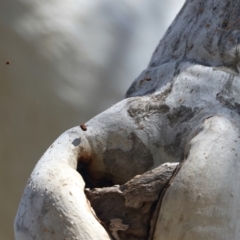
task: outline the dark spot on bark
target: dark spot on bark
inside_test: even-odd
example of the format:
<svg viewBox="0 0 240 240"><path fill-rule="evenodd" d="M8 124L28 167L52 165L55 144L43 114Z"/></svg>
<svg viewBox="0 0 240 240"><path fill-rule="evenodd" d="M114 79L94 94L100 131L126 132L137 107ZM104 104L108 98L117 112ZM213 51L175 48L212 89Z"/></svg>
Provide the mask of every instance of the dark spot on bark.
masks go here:
<svg viewBox="0 0 240 240"><path fill-rule="evenodd" d="M221 104L222 102L223 106L229 109L234 110L239 114L240 114L240 104L236 102L236 99L223 94L222 92L221 92L216 95L216 98Z"/></svg>
<svg viewBox="0 0 240 240"><path fill-rule="evenodd" d="M159 46L157 46L154 52L155 53L157 53L159 48Z"/></svg>
<svg viewBox="0 0 240 240"><path fill-rule="evenodd" d="M81 142L81 138L77 138L75 139L74 139L72 143L75 147L79 145Z"/></svg>
<svg viewBox="0 0 240 240"><path fill-rule="evenodd" d="M180 73L180 69L178 68L178 64L176 64L176 67L174 71L174 77L179 75Z"/></svg>
<svg viewBox="0 0 240 240"><path fill-rule="evenodd" d="M92 180L89 173L88 164L84 162L80 161L78 161L77 166L77 170L81 175L85 183L87 188L91 188L95 187L93 183L92 184Z"/></svg>
<svg viewBox="0 0 240 240"><path fill-rule="evenodd" d="M239 49L237 47L240 41L240 31L235 29L237 26L232 25L234 26L231 27L235 30L228 31L220 36L218 44L218 50L220 54L222 62L221 66L217 66L219 69L239 77L239 72L238 65L240 61Z"/></svg>
<svg viewBox="0 0 240 240"><path fill-rule="evenodd" d="M181 123L186 122L193 118L195 114L199 109L197 107L193 109L185 106L179 106L181 107L175 108L167 115L167 117L169 121L171 126L172 126L177 123Z"/></svg>
<svg viewBox="0 0 240 240"><path fill-rule="evenodd" d="M208 22L205 26L207 28L209 28L211 26Z"/></svg>
<svg viewBox="0 0 240 240"><path fill-rule="evenodd" d="M83 131L87 131L87 126L85 124L81 124L80 127Z"/></svg>
<svg viewBox="0 0 240 240"><path fill-rule="evenodd" d="M79 153L77 161L80 162L86 163L87 164L91 164L92 162L92 158L89 152L86 150L81 146L79 146Z"/></svg>
<svg viewBox="0 0 240 240"><path fill-rule="evenodd" d="M228 8L230 6L231 2L229 1L228 1L225 6L225 8Z"/></svg>
<svg viewBox="0 0 240 240"><path fill-rule="evenodd" d="M201 7L198 11L199 14L202 14L204 11L203 7L202 9Z"/></svg>
<svg viewBox="0 0 240 240"><path fill-rule="evenodd" d="M221 66L213 67L213 70L219 70L235 76L239 76L239 72L238 68L237 64L238 66L238 61L236 62L232 61L232 62L227 63L226 62L224 66Z"/></svg>
<svg viewBox="0 0 240 240"><path fill-rule="evenodd" d="M133 118L134 118L136 124L138 124L142 121L147 119L153 115L158 114L165 114L170 111L170 107L168 105L164 104L163 105L164 100L168 97L172 90L172 85L169 86L171 87L169 87L159 94L155 94L150 97L148 101L143 101L140 97L136 98L130 102L128 110L127 110L129 115Z"/></svg>
<svg viewBox="0 0 240 240"><path fill-rule="evenodd" d="M127 91L125 95L126 98L137 96L149 95L150 94L155 92L158 85L158 83L157 79L159 78L158 75L158 69L150 68L148 68L140 74L140 76L135 80ZM151 84L147 84L146 81L152 81L152 83ZM145 85L145 87L142 86Z"/></svg>
<svg viewBox="0 0 240 240"><path fill-rule="evenodd" d="M9 65L10 63L10 61L8 61L7 60L6 65Z"/></svg>
<svg viewBox="0 0 240 240"><path fill-rule="evenodd" d="M229 109L233 110L239 114L240 114L240 105L234 97L233 94L234 89L233 88L233 84L234 76L232 75L230 75L228 81L224 85L221 91L217 94L216 95L216 100L217 100L224 105L223 106Z"/></svg>
<svg viewBox="0 0 240 240"><path fill-rule="evenodd" d="M222 24L222 28L226 28L228 26L230 18L232 13L227 10L228 7L229 9L230 4L231 4L229 0L224 7L225 16L224 17Z"/></svg>
<svg viewBox="0 0 240 240"><path fill-rule="evenodd" d="M162 104L164 105L159 106L158 111L159 109L159 112L165 113L169 112L170 108L168 105Z"/></svg>
<svg viewBox="0 0 240 240"><path fill-rule="evenodd" d="M175 137L172 143L164 145L164 149L166 152L168 154L172 156L177 157L181 156L181 160L183 158L184 152L183 154L184 145L183 143L184 135L187 131L187 129L185 129L181 132L178 132Z"/></svg>
<svg viewBox="0 0 240 240"><path fill-rule="evenodd" d="M110 180L110 176L104 175L106 176L100 179L96 179L90 174L89 167L90 164L86 162L82 161L78 161L77 168L77 170L81 175L85 183L85 187L87 188L104 187L109 187L114 185L111 179Z"/></svg>
<svg viewBox="0 0 240 240"><path fill-rule="evenodd" d="M227 27L229 22L227 21L229 20L223 20L222 24L222 28L226 28Z"/></svg>
<svg viewBox="0 0 240 240"><path fill-rule="evenodd" d="M45 200L41 210L42 216L46 215L49 211L50 209L49 208L49 204L48 203L50 202L47 202L47 205L45 202Z"/></svg>
<svg viewBox="0 0 240 240"><path fill-rule="evenodd" d="M20 219L18 219L18 220L15 226L16 226L16 230L19 232L24 233L29 237L31 237L31 239L34 239L35 237L31 232L28 225L27 227L24 223L26 221L24 221Z"/></svg>
<svg viewBox="0 0 240 240"><path fill-rule="evenodd" d="M92 188L95 187L105 187L114 185L112 183L112 182L107 179L104 178L99 180L94 174L90 172L89 168L93 160L91 155L81 146L79 148L79 155L77 161L77 171L80 173L84 180L86 185L86 187Z"/></svg>
<svg viewBox="0 0 240 240"><path fill-rule="evenodd" d="M114 183L115 184L122 184L129 180L136 175L141 174L150 169L153 164L153 158L151 153L147 147L143 143L139 137L135 133L131 133L128 138L132 143L132 148L128 151L124 151L121 149L114 149L106 150L104 154L104 161L106 173L110 176Z"/></svg>
<svg viewBox="0 0 240 240"><path fill-rule="evenodd" d="M179 49L179 44L181 44L180 38L181 36L180 37L175 39L171 45L172 47L172 53L173 53L177 50Z"/></svg>
<svg viewBox="0 0 240 240"><path fill-rule="evenodd" d="M159 66L160 62L159 64L159 59L158 59L154 61L150 64L150 67L154 68L155 67Z"/></svg>

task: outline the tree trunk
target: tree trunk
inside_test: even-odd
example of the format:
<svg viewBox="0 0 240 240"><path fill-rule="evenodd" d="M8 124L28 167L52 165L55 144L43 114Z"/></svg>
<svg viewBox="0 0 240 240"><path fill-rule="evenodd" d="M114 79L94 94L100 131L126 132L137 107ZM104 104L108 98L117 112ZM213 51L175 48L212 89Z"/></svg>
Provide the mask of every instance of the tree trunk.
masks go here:
<svg viewBox="0 0 240 240"><path fill-rule="evenodd" d="M237 223L240 219L240 195L238 188L240 181L239 171L240 167L240 125L239 116L240 112L239 61L239 50L240 0L218 1L188 0L157 47L147 68L133 83L127 92L125 99L81 126L71 129L58 138L42 157L33 172L26 187L15 222L15 239L127 239L202 240L239 239L240 229ZM91 209L84 194L84 181L89 189L86 193L97 215ZM174 172L176 164L161 165L167 162L182 162Z"/></svg>

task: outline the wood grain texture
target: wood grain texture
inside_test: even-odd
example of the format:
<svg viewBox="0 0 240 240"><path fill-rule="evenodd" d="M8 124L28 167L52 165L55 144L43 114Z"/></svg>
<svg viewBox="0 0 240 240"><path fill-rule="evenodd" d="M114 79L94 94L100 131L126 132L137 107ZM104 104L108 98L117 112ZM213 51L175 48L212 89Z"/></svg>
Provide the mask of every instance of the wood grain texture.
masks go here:
<svg viewBox="0 0 240 240"><path fill-rule="evenodd" d="M98 217L100 221L107 231L114 237L113 234L117 228L113 230L111 228L111 221L114 219L118 219L128 227L123 231L119 230L117 233L121 240L143 240L148 238L151 226L150 227L151 220L155 223L157 219L152 219L153 213L155 210L156 204L160 197L162 192L167 186L179 163L166 163L156 168L141 175L136 176L125 184L121 185L116 185L112 187L88 189L85 189L85 193Z"/></svg>

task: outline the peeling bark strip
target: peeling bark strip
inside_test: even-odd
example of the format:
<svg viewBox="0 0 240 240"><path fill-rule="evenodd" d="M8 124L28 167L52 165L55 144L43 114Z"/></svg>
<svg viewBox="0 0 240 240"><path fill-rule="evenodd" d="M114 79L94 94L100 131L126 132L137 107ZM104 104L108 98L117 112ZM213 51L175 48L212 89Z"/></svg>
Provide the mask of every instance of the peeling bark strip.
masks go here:
<svg viewBox="0 0 240 240"><path fill-rule="evenodd" d="M110 240L112 235L116 240L131 239L168 240L239 240L240 232L240 194L239 190L240 180L240 79L239 75L240 51L240 0L187 0L181 11L176 18L157 47L148 66L133 83L126 94L126 99L118 103L92 119L84 125L73 128L62 134L44 154L31 175L24 192L14 224L16 240L54 240L67 239ZM171 168L160 172L165 162L181 162L185 160L180 170L176 172L170 184L163 188L172 173ZM93 212L84 192L85 184L94 190L85 190L98 217ZM100 224L101 220L105 228Z"/></svg>
<svg viewBox="0 0 240 240"><path fill-rule="evenodd" d="M108 233L112 235L113 239L130 240L143 240L147 239L149 235L151 218L154 223L158 219L152 219L152 216L155 209L156 203L159 197L171 178L178 164L179 163L166 163L156 168L141 175L136 176L128 182L120 186L118 185L112 187L89 189L85 189L85 193L102 224L108 232ZM126 225L124 229L112 228L112 220L117 218L122 224Z"/></svg>

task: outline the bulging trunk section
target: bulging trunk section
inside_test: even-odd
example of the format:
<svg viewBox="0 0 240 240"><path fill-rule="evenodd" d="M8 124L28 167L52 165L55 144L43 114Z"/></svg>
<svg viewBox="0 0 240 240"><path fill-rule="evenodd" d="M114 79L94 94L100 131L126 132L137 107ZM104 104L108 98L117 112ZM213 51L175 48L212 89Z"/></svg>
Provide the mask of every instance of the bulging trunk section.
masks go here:
<svg viewBox="0 0 240 240"><path fill-rule="evenodd" d="M239 137L240 121L239 48L240 0L219 1L188 0L168 30L156 49L148 66L133 83L126 94L127 98L89 121L85 124L67 131L48 149L35 168L26 187L15 222L16 239L60 239L60 235L67 239L110 239L110 236L117 240L154 239L178 240L231 239L237 240L240 233L236 223L240 221L240 197L237 190L240 182L239 176ZM164 189L158 188L159 180L154 173L167 162L181 162L177 170L172 170ZM98 187L108 187L99 190L87 189L87 196L96 210L97 216L89 205L84 192L85 182L89 188ZM137 219L142 223L141 218L148 212L152 213L146 217L144 232L134 225ZM137 182L139 191L128 191ZM119 205L106 204L110 200L116 201ZM111 206L118 208L123 211L111 211ZM137 196L144 201L130 201ZM140 215L134 215L137 208Z"/></svg>

